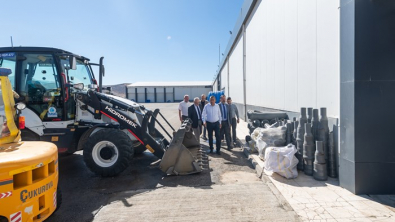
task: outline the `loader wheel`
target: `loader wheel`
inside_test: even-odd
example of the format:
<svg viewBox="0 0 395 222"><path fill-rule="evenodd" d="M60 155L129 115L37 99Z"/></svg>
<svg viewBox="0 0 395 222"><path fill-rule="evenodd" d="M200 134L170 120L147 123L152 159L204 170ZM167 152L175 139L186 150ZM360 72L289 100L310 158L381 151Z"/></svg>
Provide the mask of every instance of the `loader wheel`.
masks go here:
<svg viewBox="0 0 395 222"><path fill-rule="evenodd" d="M104 129L97 132L90 137L88 139L84 146L83 153L85 163L91 171L95 173L104 177L110 177L115 176L119 174L123 171L129 166L129 162L133 156L134 153L132 141L130 139L125 133L119 130L115 129Z"/></svg>
<svg viewBox="0 0 395 222"><path fill-rule="evenodd" d="M134 150L134 154L142 154L147 148L139 142L134 142L133 144Z"/></svg>

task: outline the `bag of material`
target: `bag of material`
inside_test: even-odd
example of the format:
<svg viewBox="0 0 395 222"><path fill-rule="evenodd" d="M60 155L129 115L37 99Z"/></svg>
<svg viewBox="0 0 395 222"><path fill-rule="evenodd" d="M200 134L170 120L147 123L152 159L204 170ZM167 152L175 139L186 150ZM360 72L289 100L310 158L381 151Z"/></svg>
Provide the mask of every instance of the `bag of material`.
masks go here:
<svg viewBox="0 0 395 222"><path fill-rule="evenodd" d="M273 146L277 147L282 146L284 146L286 141L286 130L281 129L283 128L277 127L279 128L259 128L255 129L251 135L251 138L256 141L256 146L254 146L258 149L259 157L264 160L265 158L265 149L268 147Z"/></svg>
<svg viewBox="0 0 395 222"><path fill-rule="evenodd" d="M296 147L292 143L284 147L267 147L265 150L265 157L264 168L266 174L270 175L274 172L288 179L296 178L298 176L298 172L296 167L299 161L294 155L297 151Z"/></svg>

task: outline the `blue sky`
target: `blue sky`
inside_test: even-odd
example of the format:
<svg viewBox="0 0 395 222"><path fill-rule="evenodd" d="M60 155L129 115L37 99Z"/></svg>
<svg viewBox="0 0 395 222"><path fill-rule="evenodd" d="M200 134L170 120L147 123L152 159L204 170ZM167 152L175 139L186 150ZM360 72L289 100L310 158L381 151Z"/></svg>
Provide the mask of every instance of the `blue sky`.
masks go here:
<svg viewBox="0 0 395 222"><path fill-rule="evenodd" d="M212 80L218 66L218 46L221 45L221 53L225 50L230 36L229 31L233 29L240 12L243 0L133 0L91 1L30 1L14 0L2 2L2 18L0 42L1 47L10 46L10 36L13 36L14 46L43 46L60 48L90 58L92 62L97 62L101 56L105 56L106 75L103 80L105 84L127 83L146 81L175 81Z"/></svg>

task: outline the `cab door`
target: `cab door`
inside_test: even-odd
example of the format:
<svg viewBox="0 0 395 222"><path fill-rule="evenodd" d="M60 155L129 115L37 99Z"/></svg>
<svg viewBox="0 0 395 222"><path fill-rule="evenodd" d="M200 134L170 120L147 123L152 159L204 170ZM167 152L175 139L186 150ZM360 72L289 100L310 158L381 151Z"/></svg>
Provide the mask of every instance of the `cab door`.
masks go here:
<svg viewBox="0 0 395 222"><path fill-rule="evenodd" d="M56 61L52 54L40 53L27 53L22 55L24 58L20 65L20 71L19 78L17 82L18 86L17 88L22 100L26 103L27 107L37 114L43 122L52 121L62 121L64 117L63 93L59 76L58 70L56 66Z"/></svg>

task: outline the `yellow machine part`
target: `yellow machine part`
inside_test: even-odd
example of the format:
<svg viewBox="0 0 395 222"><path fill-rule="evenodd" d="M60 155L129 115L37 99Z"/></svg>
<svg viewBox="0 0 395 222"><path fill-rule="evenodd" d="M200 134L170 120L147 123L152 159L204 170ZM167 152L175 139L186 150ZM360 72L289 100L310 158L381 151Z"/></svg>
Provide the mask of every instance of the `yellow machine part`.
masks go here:
<svg viewBox="0 0 395 222"><path fill-rule="evenodd" d="M7 76L0 76L1 92L2 99L4 104L4 109L6 120L6 124L10 133L10 135L5 137L1 137L0 140L0 144L15 142L17 142L21 139L19 130L15 124L14 116L16 115L14 98L11 84Z"/></svg>
<svg viewBox="0 0 395 222"><path fill-rule="evenodd" d="M20 132L15 123L14 117L16 113L11 84L6 76L0 76L1 90L1 95L4 105L4 114L6 121L2 128L0 143L0 218L7 218L8 222L24 221L42 221L49 217L55 211L57 204L58 170L58 154L56 145L46 142L20 142Z"/></svg>

